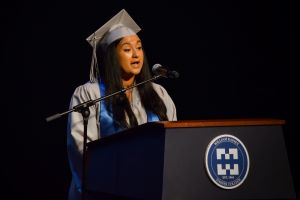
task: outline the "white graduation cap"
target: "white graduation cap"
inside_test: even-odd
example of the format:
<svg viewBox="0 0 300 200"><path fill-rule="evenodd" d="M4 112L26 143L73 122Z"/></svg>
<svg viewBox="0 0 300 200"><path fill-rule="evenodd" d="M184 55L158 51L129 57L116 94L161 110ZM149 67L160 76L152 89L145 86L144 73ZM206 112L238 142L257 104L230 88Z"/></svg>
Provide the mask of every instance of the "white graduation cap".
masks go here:
<svg viewBox="0 0 300 200"><path fill-rule="evenodd" d="M131 35L134 35L140 31L141 29L130 16L126 11L127 10L123 9L121 11L114 16L102 26L92 34L86 39L93 48L93 54L90 72L90 79L93 83L97 80L98 76L98 70L96 52L97 47L100 45L104 50L105 51L108 46L113 42L123 37Z"/></svg>

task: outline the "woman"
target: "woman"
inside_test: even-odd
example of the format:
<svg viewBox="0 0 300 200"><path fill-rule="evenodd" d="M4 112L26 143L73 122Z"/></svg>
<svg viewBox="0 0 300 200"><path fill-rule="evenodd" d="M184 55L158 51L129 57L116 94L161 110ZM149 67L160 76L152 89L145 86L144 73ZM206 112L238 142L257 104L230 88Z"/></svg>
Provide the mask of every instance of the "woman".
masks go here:
<svg viewBox="0 0 300 200"><path fill-rule="evenodd" d="M70 106L71 108L83 102L96 99L102 96L108 95L146 80L150 79L151 75L141 40L136 33L140 30L139 28L124 9L88 38L90 42L98 52L98 59L94 58L91 73L91 80L85 84L76 88L72 97ZM90 107L90 116L88 121L87 136L87 142L99 139L116 133L122 130L140 125L141 124L153 121L173 121L177 120L175 105L165 89L161 85L151 82L130 89L99 102L95 105ZM83 138L83 125L81 113L73 112L69 114L68 127L68 152L72 176L72 181L69 195L69 199L79 199L81 190L81 181ZM99 61L99 69L97 64L97 60Z"/></svg>

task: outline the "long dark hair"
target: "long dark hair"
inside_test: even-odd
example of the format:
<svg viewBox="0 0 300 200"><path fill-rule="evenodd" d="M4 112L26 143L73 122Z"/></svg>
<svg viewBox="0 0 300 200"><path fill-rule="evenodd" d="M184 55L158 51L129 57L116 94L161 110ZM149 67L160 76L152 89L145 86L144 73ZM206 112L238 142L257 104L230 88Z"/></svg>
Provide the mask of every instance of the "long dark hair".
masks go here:
<svg viewBox="0 0 300 200"><path fill-rule="evenodd" d="M98 59L99 63L100 79L104 82L106 90L106 95L111 94L122 89L123 87L121 77L121 69L116 52L116 47L121 40L121 38L111 44L104 50L100 48L98 52L99 57ZM138 124L137 120L132 110L128 99L125 93L120 93L122 94L115 95L105 100L108 109L112 114L115 121L120 127L127 128L137 126ZM159 119L163 121L168 120L166 112L166 106L162 100L156 92L153 87L151 83L147 83L141 85L137 87L140 97L142 105L143 105L146 111L150 111L157 115ZM146 56L144 50L144 61L143 66L140 73L136 77L135 82L136 84L151 78L151 74ZM127 114L129 121L129 124L126 119Z"/></svg>

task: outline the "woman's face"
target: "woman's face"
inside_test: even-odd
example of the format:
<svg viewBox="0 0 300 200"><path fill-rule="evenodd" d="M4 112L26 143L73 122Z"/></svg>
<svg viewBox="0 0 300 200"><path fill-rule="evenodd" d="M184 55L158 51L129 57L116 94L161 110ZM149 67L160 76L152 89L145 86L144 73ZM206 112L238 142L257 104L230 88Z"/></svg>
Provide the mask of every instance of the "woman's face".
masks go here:
<svg viewBox="0 0 300 200"><path fill-rule="evenodd" d="M130 35L132 36L127 36L122 39L117 46L117 54L119 59L120 67L121 65L122 77L125 78L129 78L138 74L139 74L142 68L144 60L144 54L141 41L139 37L136 35Z"/></svg>

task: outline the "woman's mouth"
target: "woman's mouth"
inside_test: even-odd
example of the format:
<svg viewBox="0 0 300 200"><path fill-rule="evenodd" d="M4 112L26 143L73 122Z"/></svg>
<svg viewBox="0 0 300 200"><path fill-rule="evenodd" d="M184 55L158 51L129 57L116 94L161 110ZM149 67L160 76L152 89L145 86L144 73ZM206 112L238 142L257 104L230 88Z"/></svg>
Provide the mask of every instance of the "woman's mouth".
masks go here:
<svg viewBox="0 0 300 200"><path fill-rule="evenodd" d="M138 67L140 62L138 61L134 61L136 62L132 62L131 65L133 67Z"/></svg>

